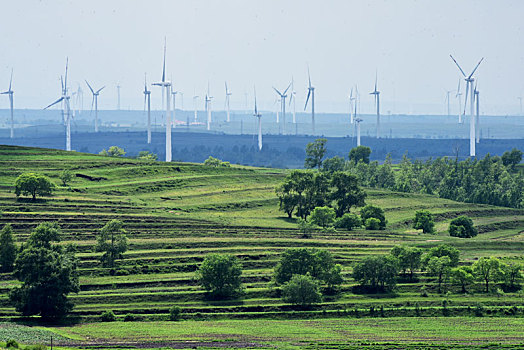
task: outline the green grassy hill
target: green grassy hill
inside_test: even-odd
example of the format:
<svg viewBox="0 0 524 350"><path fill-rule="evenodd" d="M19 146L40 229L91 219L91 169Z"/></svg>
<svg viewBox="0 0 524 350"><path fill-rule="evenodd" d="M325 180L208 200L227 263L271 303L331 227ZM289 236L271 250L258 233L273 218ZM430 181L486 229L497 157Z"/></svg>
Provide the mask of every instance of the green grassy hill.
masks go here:
<svg viewBox="0 0 524 350"><path fill-rule="evenodd" d="M441 315L439 310L444 297L451 300L451 307L461 312L482 303L494 314L501 315L512 305L523 306L521 293L508 293L497 297L480 293L465 295L454 293L447 297L437 294L434 280L421 274L419 283L399 283L396 294L380 295L357 295L350 292L354 282L349 276L352 263L367 255L386 254L395 244L402 244L430 247L443 242L454 245L462 251L461 259L467 264L480 257L494 255L506 261L524 261L524 210L461 203L426 195L401 193L369 189L367 201L385 208L389 226L386 231L316 232L308 239L301 238L294 221L278 210L278 202L274 189L287 173L283 170L233 166L229 168L213 168L199 164L151 162L122 158L112 158L53 150L0 146L0 225L12 223L18 242L22 242L37 224L44 221L57 221L64 232L63 242L76 244L79 248L81 293L70 296L76 305L73 314L94 320L104 310L113 310L120 316L130 313L152 320L163 319L172 305L182 306L185 318L249 318L331 316L349 315L356 308L364 311L382 306L386 311L396 315L411 314L416 304L429 315ZM318 247L330 250L342 266L346 280L339 295L326 298L321 305L310 310L289 312L292 308L281 301L278 290L270 286L272 272L282 251L290 247ZM208 301L194 279L194 272L206 254L211 252L228 252L240 257L244 270L245 297L239 300ZM110 269L102 268L93 249L96 232L109 220L114 218L122 220L128 233L130 248L118 265L115 276L110 276ZM57 186L54 196L34 201L16 198L13 185L18 174L31 171L48 175ZM450 220L462 213L472 217L481 234L468 240L449 237L446 231ZM412 229L410 223L417 209L427 209L435 214L437 235L426 235ZM0 279L0 316L9 319L17 315L7 301L7 291L17 283L10 274L1 274ZM75 177L68 187L61 186L58 176L63 169L70 169ZM430 296L422 297L420 291L422 284L427 286Z"/></svg>

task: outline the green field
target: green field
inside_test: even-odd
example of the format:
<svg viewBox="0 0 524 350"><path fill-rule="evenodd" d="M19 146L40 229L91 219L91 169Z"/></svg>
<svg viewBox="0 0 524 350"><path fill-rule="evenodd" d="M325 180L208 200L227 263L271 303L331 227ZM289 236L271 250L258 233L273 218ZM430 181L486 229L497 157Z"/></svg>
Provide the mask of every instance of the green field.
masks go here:
<svg viewBox="0 0 524 350"><path fill-rule="evenodd" d="M461 249L461 261L468 265L481 256L497 256L506 262L515 261L524 262L524 210L456 202L428 195L400 193L366 188L368 202L385 208L389 227L384 231L316 232L308 239L302 238L295 221L279 211L274 188L286 175L286 170L233 166L229 168L210 168L200 164L151 162L53 150L0 146L0 226L11 222L19 242L23 242L38 222L55 221L62 227L64 243L75 243L78 247L81 292L70 297L76 305L72 316L82 323L71 327L49 329L71 339L62 341L76 346L91 339L94 343L113 338L123 342L196 341L239 342L238 347L250 346L252 342L269 346L309 347L321 343L332 348L365 348L365 341L377 347L400 343L402 348L428 342L438 347L450 342L465 348L491 343L510 346L523 343L522 320L523 296L522 292L493 295L482 293L480 284L472 294L460 294L458 287L451 287L448 295L436 293L436 280L421 273L417 283L399 283L395 293L383 295L365 295L351 293L356 282L349 277L353 263L369 255L387 253L396 243L428 248L444 242ZM321 304L306 310L296 310L281 301L278 289L271 284L272 272L282 252L289 247L316 247L330 250L343 268L345 281L338 296L327 296ZM239 300L209 301L195 280L194 271L209 252L228 252L242 260L245 295ZM97 231L109 220L114 218L122 220L128 233L129 249L118 263L115 276L111 276L109 269L101 267L93 248ZM13 185L17 176L31 170L47 175L57 186L54 196L34 201L16 198ZM467 240L449 237L446 230L451 219L462 214L471 216L480 233L477 237ZM0 274L0 317L5 321L17 320L19 316L8 303L7 292L18 283L10 274ZM437 235L423 234L411 228L411 221L417 209L427 209L435 214ZM121 321L126 314L136 315L141 322L94 323L104 310L113 310ZM176 304L183 309L181 322L165 322L169 308ZM68 187L61 186L58 176L63 169L70 169L75 176ZM458 317L443 317L442 304L443 299L450 300L448 308ZM484 308L486 318L474 318L474 310L480 303ZM429 297L421 297L420 288L427 286ZM516 306L521 310L513 317L509 309ZM13 327L0 324L0 335L6 339L1 331ZM369 311L384 308L384 315Z"/></svg>

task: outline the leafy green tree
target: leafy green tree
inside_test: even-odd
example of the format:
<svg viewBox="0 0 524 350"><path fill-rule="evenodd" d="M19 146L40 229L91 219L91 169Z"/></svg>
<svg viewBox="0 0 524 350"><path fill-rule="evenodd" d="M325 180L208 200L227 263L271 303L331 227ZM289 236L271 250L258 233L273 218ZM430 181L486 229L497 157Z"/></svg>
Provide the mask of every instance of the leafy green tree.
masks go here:
<svg viewBox="0 0 524 350"><path fill-rule="evenodd" d="M241 280L242 266L237 257L230 254L207 254L197 273L197 278L201 286L214 297L225 298L231 297L240 292L242 288Z"/></svg>
<svg viewBox="0 0 524 350"><path fill-rule="evenodd" d="M276 192L280 202L280 210L285 211L290 218L293 213L302 219L306 219L313 209L318 206L322 206L326 205L326 200L329 187L328 179L326 175L322 173L315 173L309 170L304 171L300 170L294 170L285 178L284 183L277 187Z"/></svg>
<svg viewBox="0 0 524 350"><path fill-rule="evenodd" d="M308 238L312 235L311 234L315 229L315 225L309 221L299 218L298 217L297 222L298 228L304 238Z"/></svg>
<svg viewBox="0 0 524 350"><path fill-rule="evenodd" d="M376 218L372 217L369 218L368 218L364 221L364 225L367 231L368 230L380 230L380 220Z"/></svg>
<svg viewBox="0 0 524 350"><path fill-rule="evenodd" d="M65 169L60 173L59 177L62 182L63 186L67 186L67 184L71 181L73 176L72 175L71 171L69 169Z"/></svg>
<svg viewBox="0 0 524 350"><path fill-rule="evenodd" d="M413 280L415 271L421 268L423 251L419 248L415 247L395 246L391 251L391 255L397 258L399 263L399 269L405 273L409 271L410 280Z"/></svg>
<svg viewBox="0 0 524 350"><path fill-rule="evenodd" d="M358 164L360 161L366 164L369 164L370 160L369 158L371 153L371 149L369 147L363 146L358 146L356 147L351 149L349 153L349 160L355 164Z"/></svg>
<svg viewBox="0 0 524 350"><path fill-rule="evenodd" d="M137 158L139 159L146 160L150 160L155 161L158 159L158 155L154 153L152 153L148 151L140 151Z"/></svg>
<svg viewBox="0 0 524 350"><path fill-rule="evenodd" d="M17 249L14 241L13 232L12 228L10 224L6 224L0 231L0 272L12 272L17 253Z"/></svg>
<svg viewBox="0 0 524 350"><path fill-rule="evenodd" d="M514 148L510 151L508 151L504 152L501 158L504 166L508 167L512 170L514 170L516 165L520 163L522 161L523 153L523 152L515 148Z"/></svg>
<svg viewBox="0 0 524 350"><path fill-rule="evenodd" d="M320 169L323 163L323 159L327 151L326 147L327 139L323 138L318 138L314 142L306 144L306 151L305 168L309 168L311 169L316 168Z"/></svg>
<svg viewBox="0 0 524 350"><path fill-rule="evenodd" d="M309 275L293 275L291 279L282 286L282 297L285 302L304 307L321 302L321 294L319 291L319 283Z"/></svg>
<svg viewBox="0 0 524 350"><path fill-rule="evenodd" d="M450 236L462 238L468 238L475 237L478 233L477 229L474 227L472 219L468 217L463 215L456 218L451 221L449 226L449 230Z"/></svg>
<svg viewBox="0 0 524 350"><path fill-rule="evenodd" d="M106 223L97 236L97 242L95 248L96 252L104 252L100 259L103 265L104 266L113 268L117 259L121 259L123 254L127 251L128 244L127 241L126 232L123 228L123 222L115 219Z"/></svg>
<svg viewBox="0 0 524 350"><path fill-rule="evenodd" d="M322 171L329 173L333 173L337 171L343 171L345 166L345 162L343 158L338 156L335 156L331 158L328 158L323 162Z"/></svg>
<svg viewBox="0 0 524 350"><path fill-rule="evenodd" d="M204 163L205 166L218 167L230 167L230 163L228 162L224 162L219 159L209 156L208 159L205 160Z"/></svg>
<svg viewBox="0 0 524 350"><path fill-rule="evenodd" d="M432 247L423 258L423 265L427 265L429 261L432 257L438 257L449 256L450 260L451 267L457 267L459 263L460 251L452 246L444 244L442 244L435 247Z"/></svg>
<svg viewBox="0 0 524 350"><path fill-rule="evenodd" d="M379 220L379 229L385 229L387 222L387 221L384 214L384 210L380 207L369 204L367 205L361 209L360 214L361 218L364 223L366 223L366 220L370 218L374 218Z"/></svg>
<svg viewBox="0 0 524 350"><path fill-rule="evenodd" d="M312 212L309 220L314 224L320 226L324 228L331 226L333 226L335 219L335 209L325 206L322 207L316 207Z"/></svg>
<svg viewBox="0 0 524 350"><path fill-rule="evenodd" d="M115 157L123 157L126 153L123 148L121 148L117 146L112 146L107 150L103 149L99 154L104 156Z"/></svg>
<svg viewBox="0 0 524 350"><path fill-rule="evenodd" d="M40 174L34 173L23 173L16 179L15 184L15 193L18 198L21 195L31 195L33 200L35 200L37 195L42 196L50 196L55 186L46 176Z"/></svg>
<svg viewBox="0 0 524 350"><path fill-rule="evenodd" d="M335 227L337 228L341 228L349 230L362 226L362 222L360 218L360 217L355 214L351 213L346 213L341 217L335 220Z"/></svg>
<svg viewBox="0 0 524 350"><path fill-rule="evenodd" d="M336 215L337 217L341 217L345 213L349 213L352 206L363 206L366 194L358 185L358 181L355 175L342 172L333 172L330 183L332 187L332 190L330 194L330 199L335 203Z"/></svg>
<svg viewBox="0 0 524 350"><path fill-rule="evenodd" d="M445 284L448 279L451 272L452 265L451 260L449 256L445 256L439 257L433 256L428 260L427 267L428 274L431 276L436 276L438 280L438 292L441 293L441 287L443 283Z"/></svg>
<svg viewBox="0 0 524 350"><path fill-rule="evenodd" d="M323 250L303 248L292 248L286 250L282 255L281 259L275 268L274 275L275 282L278 284L283 284L290 280L293 275L305 275L307 274L332 288L342 283L341 266L335 263L332 255L329 251Z"/></svg>
<svg viewBox="0 0 524 350"><path fill-rule="evenodd" d="M520 284L524 278L521 272L522 266L521 265L512 263L513 264L502 264L503 277L504 281L504 286L511 290L516 290L520 289Z"/></svg>
<svg viewBox="0 0 524 350"><path fill-rule="evenodd" d="M74 250L70 247L64 247L54 243L60 240L60 232L58 224L42 223L32 232L28 241L23 247L16 260L14 274L17 279L23 283L20 287L11 290L9 298L16 310L26 316L31 315L40 315L45 318L54 318L63 316L71 310L73 305L67 298L68 294L79 292L79 286L77 268L77 262L74 256Z"/></svg>
<svg viewBox="0 0 524 350"><path fill-rule="evenodd" d="M485 283L485 292L488 293L489 291L489 286L490 282L497 282L501 280L503 276L503 272L501 267L501 263L499 259L495 257L482 257L473 264L473 270L477 278Z"/></svg>
<svg viewBox="0 0 524 350"><path fill-rule="evenodd" d="M460 266L462 267L453 268L451 271L451 277L452 283L460 286L462 293L467 293L467 288L473 283L475 279L472 268L468 266Z"/></svg>
<svg viewBox="0 0 524 350"><path fill-rule="evenodd" d="M434 227L435 223L434 222L433 215L427 210L420 210L416 211L414 220L413 224L413 228L416 229L422 229L423 233L434 233Z"/></svg>
<svg viewBox="0 0 524 350"><path fill-rule="evenodd" d="M361 262L356 263L353 269L352 277L362 286L370 287L374 291L384 291L393 289L396 284L396 277L398 270L398 263L397 259L389 255L385 255L383 256L373 256L364 258Z"/></svg>

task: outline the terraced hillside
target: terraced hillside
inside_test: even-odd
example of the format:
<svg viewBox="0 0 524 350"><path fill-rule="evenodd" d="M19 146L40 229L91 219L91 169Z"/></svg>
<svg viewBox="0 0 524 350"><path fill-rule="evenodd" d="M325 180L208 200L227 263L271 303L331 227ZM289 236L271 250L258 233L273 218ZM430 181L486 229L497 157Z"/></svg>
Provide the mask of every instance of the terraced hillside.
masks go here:
<svg viewBox="0 0 524 350"><path fill-rule="evenodd" d="M523 306L522 293L509 293L496 296L479 293L472 295L453 294L445 296L437 295L434 280L421 273L419 283L399 283L397 293L379 296L354 294L351 288L355 283L349 276L352 263L367 255L387 253L393 246L400 243L428 248L442 242L450 243L462 251L461 259L468 264L478 257L494 255L508 261L524 261L524 210L461 203L425 195L398 193L369 189L367 201L385 208L389 223L386 231L316 232L308 239L301 238L294 222L279 211L274 189L287 173L283 170L243 167L213 168L199 164L151 162L121 158L111 158L79 153L17 147L0 146L0 226L11 222L20 243L37 224L44 221L57 221L63 230L65 243L76 243L79 251L81 292L71 297L76 304L74 314L88 320L97 318L103 310L114 310L119 317L131 313L150 320L164 319L172 305L182 306L184 318L241 318L326 316L340 316L383 307L387 315L413 315L416 304L427 315L441 315L440 307L443 299L448 298L456 312L467 314L479 303L484 304L490 314L503 315L511 306ZM309 310L295 311L279 299L279 291L271 285L272 271L284 249L298 246L328 248L342 266L346 278L339 296L327 297L322 304ZM245 295L241 300L217 301L206 300L203 291L194 281L194 272L207 253L228 251L242 260ZM112 275L110 269L102 268L93 249L96 232L109 220L115 218L124 221L131 247ZM14 181L19 174L31 171L48 175L57 186L55 196L34 201L15 198L13 187ZM476 238L466 240L449 237L446 231L450 220L462 213L472 217L480 232ZM426 235L412 229L410 224L415 211L424 207L436 215L438 234ZM10 274L1 274L0 279L0 315L7 319L16 316L14 309L7 303L7 291L17 283ZM68 187L61 186L58 177L62 169L70 169L75 177ZM430 297L421 296L420 288L426 284Z"/></svg>

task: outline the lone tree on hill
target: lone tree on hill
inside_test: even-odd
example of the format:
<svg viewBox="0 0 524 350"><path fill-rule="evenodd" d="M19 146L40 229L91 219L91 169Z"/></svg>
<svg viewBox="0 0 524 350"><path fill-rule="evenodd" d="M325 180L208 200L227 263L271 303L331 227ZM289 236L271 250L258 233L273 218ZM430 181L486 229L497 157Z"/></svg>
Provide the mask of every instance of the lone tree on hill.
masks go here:
<svg viewBox="0 0 524 350"><path fill-rule="evenodd" d="M100 259L103 265L109 267L113 268L116 259L122 258L122 254L127 250L127 242L126 231L122 228L123 224L120 220L111 220L101 229L97 239L97 243L95 248L97 252L104 252Z"/></svg>
<svg viewBox="0 0 524 350"><path fill-rule="evenodd" d="M40 174L34 173L23 173L16 179L15 184L15 193L18 198L21 195L31 195L33 200L35 200L37 195L42 196L50 196L55 186L46 176Z"/></svg>
<svg viewBox="0 0 524 350"><path fill-rule="evenodd" d="M64 247L54 243L60 241L60 229L56 223L42 223L32 232L28 240L24 245L16 260L14 274L17 279L22 282L21 286L10 291L9 298L16 310L25 316L34 315L40 315L44 318L57 318L65 315L72 309L73 305L67 298L68 293L79 292L79 285L77 269L77 262L74 256L74 249L70 246Z"/></svg>
<svg viewBox="0 0 524 350"><path fill-rule="evenodd" d="M413 228L416 229L422 229L423 233L434 233L434 220L432 214L427 210L420 210L416 211L414 220L413 224Z"/></svg>
<svg viewBox="0 0 524 350"><path fill-rule="evenodd" d="M316 168L320 169L323 163L323 159L327 151L326 147L327 139L323 138L320 138L311 143L308 143L306 147L306 151L305 168Z"/></svg>
<svg viewBox="0 0 524 350"><path fill-rule="evenodd" d="M468 217L463 215L458 217L454 219L450 222L449 231L450 236L464 238L468 238L475 237L478 233L477 229L473 225L472 219Z"/></svg>
<svg viewBox="0 0 524 350"><path fill-rule="evenodd" d="M197 272L197 278L202 287L208 291L213 297L227 298L231 297L240 292L242 288L241 280L242 268L241 264L237 257L230 254L208 254Z"/></svg>

